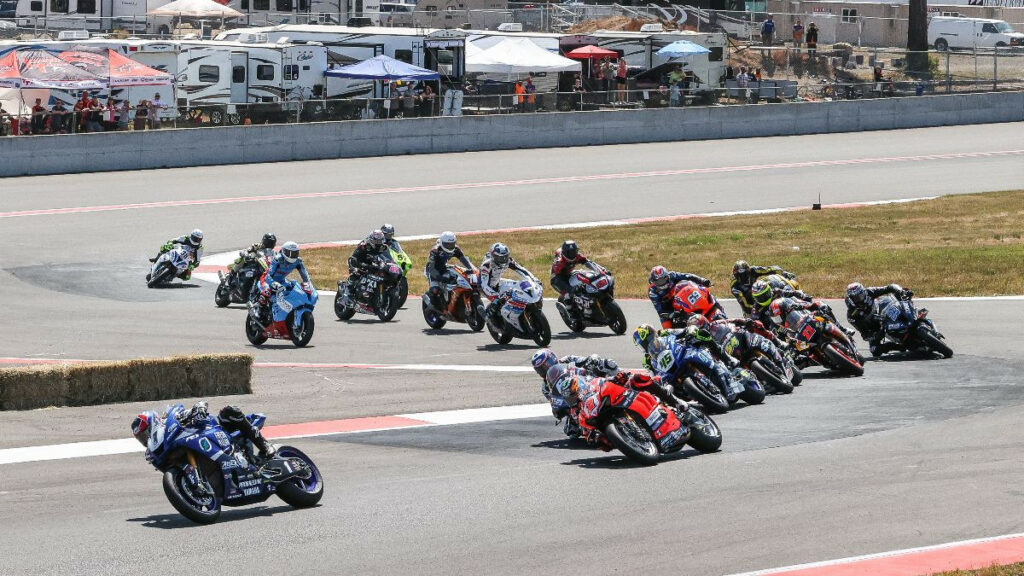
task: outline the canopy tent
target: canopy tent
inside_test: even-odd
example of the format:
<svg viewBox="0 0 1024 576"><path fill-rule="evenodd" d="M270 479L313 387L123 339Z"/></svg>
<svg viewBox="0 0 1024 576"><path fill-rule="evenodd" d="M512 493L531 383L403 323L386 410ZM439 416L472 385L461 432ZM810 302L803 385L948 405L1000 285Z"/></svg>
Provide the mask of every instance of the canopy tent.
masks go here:
<svg viewBox="0 0 1024 576"><path fill-rule="evenodd" d="M528 39L522 38L506 38L486 50L466 55L466 71L478 73L499 73L514 74L536 72L548 72L581 71L581 63L558 55L542 48Z"/></svg>
<svg viewBox="0 0 1024 576"><path fill-rule="evenodd" d="M618 52L602 48L592 45L587 45L573 50L565 54L566 57L574 59L585 60L590 60L608 58L616 58L619 56Z"/></svg>
<svg viewBox="0 0 1024 576"><path fill-rule="evenodd" d="M672 58L689 56L709 53L711 51L708 48L687 40L677 40L665 46L656 52L658 55Z"/></svg>
<svg viewBox="0 0 1024 576"><path fill-rule="evenodd" d="M72 90L101 89L107 85L104 79L72 65L43 50L21 50L8 52L0 58L0 88L31 89L35 88Z"/></svg>
<svg viewBox="0 0 1024 576"><path fill-rule="evenodd" d="M106 79L110 87L151 86L170 85L173 79L170 74L151 68L130 59L110 49L84 49L76 46L75 49L59 53L58 57L62 60L96 76Z"/></svg>
<svg viewBox="0 0 1024 576"><path fill-rule="evenodd" d="M184 17L209 18L234 18L243 16L244 14L225 5L212 0L175 0L167 4L149 11L145 14L153 16Z"/></svg>
<svg viewBox="0 0 1024 576"><path fill-rule="evenodd" d="M436 80L441 77L438 72L406 63L384 55L379 55L358 63L325 71L325 76L355 79L366 79L387 81L402 80Z"/></svg>

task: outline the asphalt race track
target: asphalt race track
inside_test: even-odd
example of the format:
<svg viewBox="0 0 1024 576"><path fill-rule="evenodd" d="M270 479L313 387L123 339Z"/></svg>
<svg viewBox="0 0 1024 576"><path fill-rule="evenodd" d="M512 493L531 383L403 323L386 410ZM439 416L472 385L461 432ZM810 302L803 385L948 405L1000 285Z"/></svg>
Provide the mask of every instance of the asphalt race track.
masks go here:
<svg viewBox="0 0 1024 576"><path fill-rule="evenodd" d="M717 455L683 454L652 468L629 467L619 456L570 444L548 417L290 440L313 457L327 480L325 497L315 509L294 511L279 500L227 511L213 527L196 527L176 514L160 489L160 476L137 454L0 465L1 574L116 574L193 569L276 574L543 574L631 572L725 574L1022 531L1020 514L1024 344L1012 336L1024 315L1024 300L939 300L923 302L958 354L946 361L899 357L868 363L864 378L836 378L813 368L795 393L718 417L725 441ZM413 298L389 325L365 317L338 323L326 298L317 309L317 329L310 347L298 350L281 341L253 349L243 337L244 308L215 309L212 285L199 281L163 290L145 289L146 260L164 240L201 226L207 234L207 254L238 249L272 228L283 239L307 242L357 238L386 220L408 234L807 205L820 195L828 204L1019 188L1024 184L1024 124L1006 124L858 134L351 160L7 179L0 186L0 289L8 331L0 357L20 359L105 359L193 352L252 352L259 362L293 365L259 368L253 397L211 400L211 407L230 401L267 414L272 424L542 402L532 373L485 371L489 366L524 366L535 348L523 340L503 348L457 324L431 334ZM127 437L130 418L145 405L125 405L0 413L0 449ZM552 307L544 307L556 333L552 346L559 353L601 353L636 367L640 356L629 340L596 328L572 338ZM630 324L655 319L648 303L624 302ZM345 363L430 365L409 371L330 367ZM483 369L456 372L445 367L469 365ZM715 289L723 297L724 270Z"/></svg>

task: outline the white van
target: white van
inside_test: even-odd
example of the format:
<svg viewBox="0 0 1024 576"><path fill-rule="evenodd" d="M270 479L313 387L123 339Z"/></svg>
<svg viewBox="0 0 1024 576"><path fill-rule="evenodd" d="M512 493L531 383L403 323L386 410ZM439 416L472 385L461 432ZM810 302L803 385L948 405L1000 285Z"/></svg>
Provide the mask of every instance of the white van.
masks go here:
<svg viewBox="0 0 1024 576"><path fill-rule="evenodd" d="M952 48L970 49L977 48L992 48L1024 45L1024 34L1014 31L1010 25L1004 21L998 20L971 18L937 16L930 19L928 30L928 43L937 50L942 51Z"/></svg>

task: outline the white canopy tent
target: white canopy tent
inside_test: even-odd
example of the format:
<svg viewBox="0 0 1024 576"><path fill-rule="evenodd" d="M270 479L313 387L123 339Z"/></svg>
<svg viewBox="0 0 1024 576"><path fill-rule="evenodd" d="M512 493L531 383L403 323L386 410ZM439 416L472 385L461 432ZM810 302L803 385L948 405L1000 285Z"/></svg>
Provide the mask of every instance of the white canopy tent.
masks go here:
<svg viewBox="0 0 1024 576"><path fill-rule="evenodd" d="M176 17L213 18L237 18L244 14L227 6L211 0L174 0L174 1L149 11L146 15Z"/></svg>
<svg viewBox="0 0 1024 576"><path fill-rule="evenodd" d="M528 39L522 38L507 38L483 51L467 51L466 62L466 71L472 73L494 73L517 74L536 72L558 72L581 71L581 62L562 57L540 47Z"/></svg>

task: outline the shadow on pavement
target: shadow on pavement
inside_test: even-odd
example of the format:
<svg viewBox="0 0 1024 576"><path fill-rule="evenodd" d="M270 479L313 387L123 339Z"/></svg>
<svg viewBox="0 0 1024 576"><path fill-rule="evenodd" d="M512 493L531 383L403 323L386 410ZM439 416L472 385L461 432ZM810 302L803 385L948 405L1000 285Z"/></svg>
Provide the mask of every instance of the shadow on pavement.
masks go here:
<svg viewBox="0 0 1024 576"><path fill-rule="evenodd" d="M538 348L535 344L519 344L514 341L507 344L501 344L493 343L477 346L477 350L482 351L518 350L530 350Z"/></svg>
<svg viewBox="0 0 1024 576"><path fill-rule="evenodd" d="M584 440L578 439L563 438L558 440L552 440L542 441L531 445L531 447L580 451L582 450L593 451L593 447L587 445Z"/></svg>
<svg viewBox="0 0 1024 576"><path fill-rule="evenodd" d="M446 328L434 329L427 327L422 329L421 332L426 335L438 335L442 336L453 335L467 335L480 333L473 331L467 324L458 324L457 322L456 326L460 326L463 328Z"/></svg>
<svg viewBox="0 0 1024 576"><path fill-rule="evenodd" d="M224 509L216 523L230 522L260 517L268 517L280 513L294 511L295 509L288 505L280 505L272 507L260 506L232 509ZM195 523L176 513L170 514L157 514L145 517L133 518L127 518L127 522L139 523L143 526L149 528L172 529L198 528L203 526Z"/></svg>
<svg viewBox="0 0 1024 576"><path fill-rule="evenodd" d="M616 337L620 335L610 332L606 333L602 332L582 332L578 333L566 332L562 332L552 335L552 340L587 339L594 339Z"/></svg>

